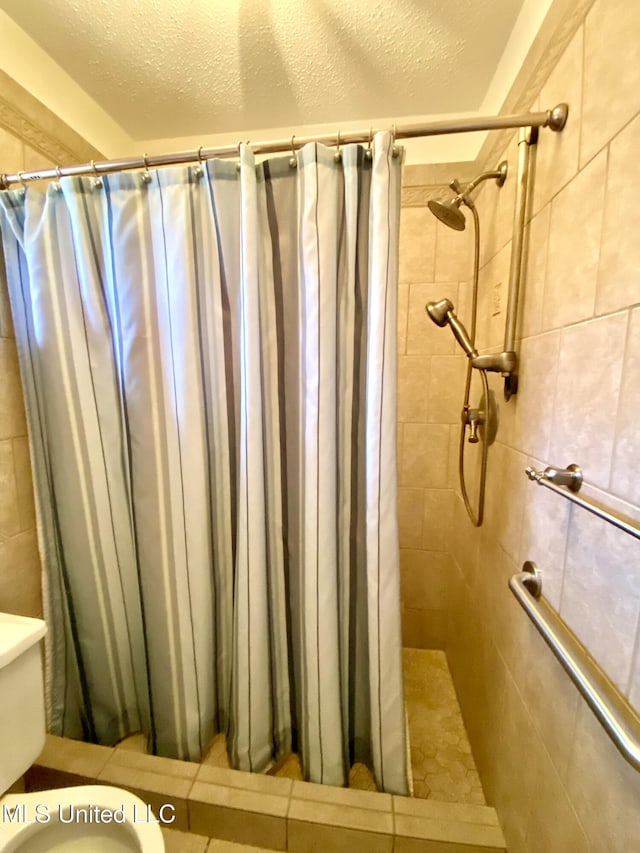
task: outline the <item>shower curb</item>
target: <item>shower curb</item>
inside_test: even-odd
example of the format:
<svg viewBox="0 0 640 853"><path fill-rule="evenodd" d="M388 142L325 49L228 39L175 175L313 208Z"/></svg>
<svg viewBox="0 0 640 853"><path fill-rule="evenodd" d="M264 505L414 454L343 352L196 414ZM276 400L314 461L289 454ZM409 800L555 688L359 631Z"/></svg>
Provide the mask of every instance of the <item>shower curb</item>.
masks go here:
<svg viewBox="0 0 640 853"><path fill-rule="evenodd" d="M26 790L31 791L93 783L115 785L133 792L150 805L157 815L162 805L169 805L172 822L169 828L264 849L308 853L321 849L349 849L351 853L461 853L505 853L506 845L493 807L441 802L352 789L338 788L168 759L122 749L98 746L49 735L42 753L25 777Z"/></svg>

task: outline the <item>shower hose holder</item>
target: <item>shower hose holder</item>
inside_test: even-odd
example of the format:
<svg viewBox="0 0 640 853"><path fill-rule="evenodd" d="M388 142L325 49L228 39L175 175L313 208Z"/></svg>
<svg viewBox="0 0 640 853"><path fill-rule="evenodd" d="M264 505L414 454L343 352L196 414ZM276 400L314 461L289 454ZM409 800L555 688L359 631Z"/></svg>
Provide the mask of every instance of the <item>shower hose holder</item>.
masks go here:
<svg viewBox="0 0 640 853"><path fill-rule="evenodd" d="M517 365L517 354L513 351L505 351L495 354L488 354L471 356L471 363L473 367L482 370L501 373L505 377L509 376L515 372Z"/></svg>
<svg viewBox="0 0 640 853"><path fill-rule="evenodd" d="M515 351L510 350L495 354L488 354L471 356L471 363L474 368L487 371L500 373L504 379L504 394L507 401L517 392L518 382L517 368L518 364L518 359Z"/></svg>

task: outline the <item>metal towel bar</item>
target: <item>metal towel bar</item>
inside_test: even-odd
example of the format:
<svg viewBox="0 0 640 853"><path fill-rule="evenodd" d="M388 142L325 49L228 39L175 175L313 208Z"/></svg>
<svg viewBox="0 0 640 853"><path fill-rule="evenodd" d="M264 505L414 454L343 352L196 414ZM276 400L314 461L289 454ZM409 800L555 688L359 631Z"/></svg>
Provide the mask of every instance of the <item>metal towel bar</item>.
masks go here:
<svg viewBox="0 0 640 853"><path fill-rule="evenodd" d="M543 471L536 471L530 467L525 468L525 472L529 479L568 499L584 509L634 537L640 540L640 526L632 520L616 514L599 506L595 503L578 496L577 492L582 484L582 472L578 465L570 465L565 469L547 468Z"/></svg>
<svg viewBox="0 0 640 853"><path fill-rule="evenodd" d="M541 574L534 563L528 561L523 564L523 572L513 575L509 582L510 589L589 706L621 754L636 770L640 770L640 719L632 708L555 611L540 599L542 588Z"/></svg>

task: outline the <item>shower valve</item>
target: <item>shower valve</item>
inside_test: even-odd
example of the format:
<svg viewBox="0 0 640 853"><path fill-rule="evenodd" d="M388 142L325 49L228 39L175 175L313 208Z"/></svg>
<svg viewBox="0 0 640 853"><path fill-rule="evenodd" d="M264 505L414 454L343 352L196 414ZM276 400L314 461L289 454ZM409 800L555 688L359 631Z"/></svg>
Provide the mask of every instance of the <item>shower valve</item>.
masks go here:
<svg viewBox="0 0 640 853"><path fill-rule="evenodd" d="M463 410L462 417L464 423L469 426L469 435L468 442L474 444L479 442L478 428L484 423L484 413L481 409L465 407Z"/></svg>

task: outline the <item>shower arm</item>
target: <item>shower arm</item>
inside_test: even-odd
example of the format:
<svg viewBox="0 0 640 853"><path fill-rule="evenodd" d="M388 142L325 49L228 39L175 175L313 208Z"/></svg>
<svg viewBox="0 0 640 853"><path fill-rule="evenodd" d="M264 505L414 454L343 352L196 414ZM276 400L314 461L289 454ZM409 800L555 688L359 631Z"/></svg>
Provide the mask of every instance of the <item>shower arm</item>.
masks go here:
<svg viewBox="0 0 640 853"><path fill-rule="evenodd" d="M506 160L499 165L498 169L485 172L475 178L464 186L455 178L450 182L449 187L455 191L459 200L472 210L474 208L474 204L471 198L471 193L483 182L487 180L495 180L499 188L502 187L506 181L508 170L508 164Z"/></svg>

